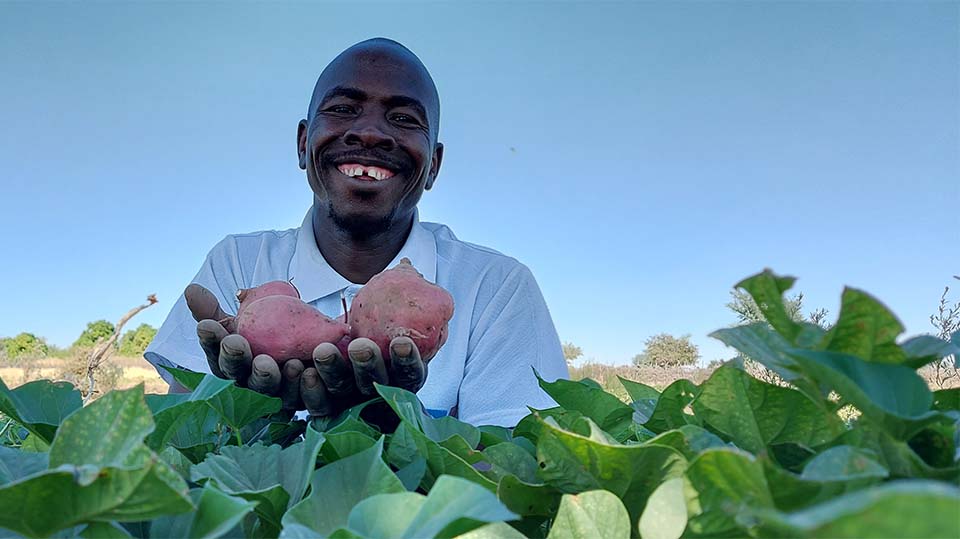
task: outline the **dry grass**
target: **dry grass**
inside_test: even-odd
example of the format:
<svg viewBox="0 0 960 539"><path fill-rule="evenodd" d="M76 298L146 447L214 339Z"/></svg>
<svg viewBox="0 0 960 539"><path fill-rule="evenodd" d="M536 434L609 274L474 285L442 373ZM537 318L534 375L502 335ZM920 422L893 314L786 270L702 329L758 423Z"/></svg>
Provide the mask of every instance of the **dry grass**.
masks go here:
<svg viewBox="0 0 960 539"><path fill-rule="evenodd" d="M168 386L160 377L155 368L141 357L112 356L106 361L103 378L98 377L98 386L104 390L129 388L141 383L145 384L145 393L167 393ZM42 379L75 381L75 361L68 358L34 358L17 361L15 365L0 367L0 378L11 388L27 382Z"/></svg>

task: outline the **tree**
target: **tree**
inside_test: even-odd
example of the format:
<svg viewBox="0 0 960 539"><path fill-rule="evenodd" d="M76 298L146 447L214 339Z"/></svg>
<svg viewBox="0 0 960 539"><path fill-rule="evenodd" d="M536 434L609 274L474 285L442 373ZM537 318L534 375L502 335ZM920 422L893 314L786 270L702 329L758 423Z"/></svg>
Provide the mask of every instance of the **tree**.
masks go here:
<svg viewBox="0 0 960 539"><path fill-rule="evenodd" d="M115 328L113 324L106 320L99 320L88 323L86 328L74 343L73 346L78 347L90 347L94 346L98 343L107 340L113 335Z"/></svg>
<svg viewBox="0 0 960 539"><path fill-rule="evenodd" d="M651 366L668 367L694 365L699 361L700 356L698 347L690 341L690 334L677 338L664 332L648 338L645 342L645 348L642 353L634 356L633 361L636 366Z"/></svg>
<svg viewBox="0 0 960 539"><path fill-rule="evenodd" d="M146 348L156 335L157 330L148 324L143 323L133 330L126 331L120 341L119 349L119 353L124 356L142 356Z"/></svg>
<svg viewBox="0 0 960 539"><path fill-rule="evenodd" d="M573 343L567 342L562 345L563 354L568 364L572 363L575 360L583 355L582 349L578 346L574 345Z"/></svg>
<svg viewBox="0 0 960 539"><path fill-rule="evenodd" d="M950 340L952 335L960 330L960 300L952 303L948 300L949 286L946 286L941 296L937 312L929 317L930 323L937 331L936 336L945 340ZM939 389L944 389L950 379L960 377L960 371L956 368L955 357L951 354L932 364L928 368L933 370L934 382ZM960 280L960 275L953 278Z"/></svg>
<svg viewBox="0 0 960 539"><path fill-rule="evenodd" d="M768 322L760 308L750 294L741 289L735 289L730 292L732 300L725 305L736 314L740 324L763 323ZM799 293L791 297L784 297L784 306L788 315L796 322L810 322L826 328L826 318L828 311L822 308L817 309L809 313L805 318L803 314L803 294Z"/></svg>
<svg viewBox="0 0 960 539"><path fill-rule="evenodd" d="M19 357L30 355L46 356L48 352L48 346L43 338L38 337L31 333L23 332L14 337L2 339L2 343L5 354L8 359L15 359Z"/></svg>

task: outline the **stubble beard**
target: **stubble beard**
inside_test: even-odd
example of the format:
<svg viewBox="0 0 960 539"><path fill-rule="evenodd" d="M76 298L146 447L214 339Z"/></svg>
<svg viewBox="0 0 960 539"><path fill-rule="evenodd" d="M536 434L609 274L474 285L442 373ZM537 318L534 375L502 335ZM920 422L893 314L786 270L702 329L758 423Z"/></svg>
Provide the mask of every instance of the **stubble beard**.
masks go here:
<svg viewBox="0 0 960 539"><path fill-rule="evenodd" d="M350 215L341 215L334 209L332 205L328 205L328 216L337 228L349 235L352 239L362 241L385 233L392 227L394 210L382 217L369 217Z"/></svg>

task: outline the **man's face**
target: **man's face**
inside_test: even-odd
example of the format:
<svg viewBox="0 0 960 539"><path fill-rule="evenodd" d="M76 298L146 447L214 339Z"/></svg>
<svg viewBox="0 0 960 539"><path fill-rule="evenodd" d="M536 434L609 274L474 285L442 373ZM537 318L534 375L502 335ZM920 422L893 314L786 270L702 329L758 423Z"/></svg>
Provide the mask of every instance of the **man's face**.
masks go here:
<svg viewBox="0 0 960 539"><path fill-rule="evenodd" d="M442 159L442 145L436 142L438 112L436 94L432 82L420 63L390 46L374 45L349 50L337 58L325 71L316 87L308 119L300 122L298 140L301 168L305 169L319 209L328 213L337 225L355 235L364 236L383 231L392 226L407 224L424 190L432 187Z"/></svg>

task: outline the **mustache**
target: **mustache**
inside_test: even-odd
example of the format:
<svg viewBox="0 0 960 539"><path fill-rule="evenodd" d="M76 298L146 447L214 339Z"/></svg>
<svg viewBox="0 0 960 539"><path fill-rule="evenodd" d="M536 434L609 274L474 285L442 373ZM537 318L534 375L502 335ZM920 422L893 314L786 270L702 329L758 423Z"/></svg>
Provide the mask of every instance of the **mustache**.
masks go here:
<svg viewBox="0 0 960 539"><path fill-rule="evenodd" d="M392 156L379 151L371 150L352 150L340 152L320 155L321 163L328 164L343 163L355 158L364 159L380 162L395 170L401 170L409 168L407 163Z"/></svg>

